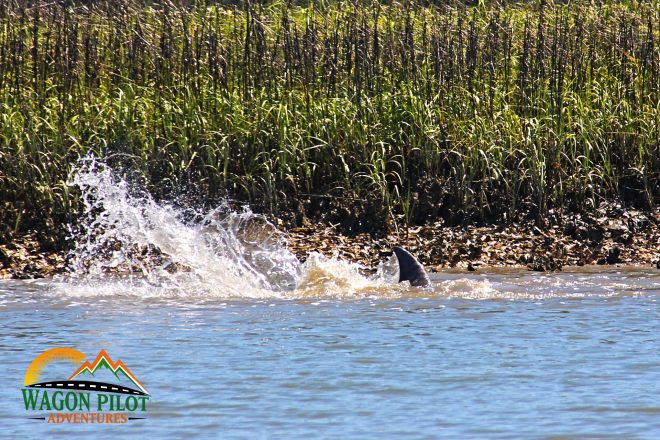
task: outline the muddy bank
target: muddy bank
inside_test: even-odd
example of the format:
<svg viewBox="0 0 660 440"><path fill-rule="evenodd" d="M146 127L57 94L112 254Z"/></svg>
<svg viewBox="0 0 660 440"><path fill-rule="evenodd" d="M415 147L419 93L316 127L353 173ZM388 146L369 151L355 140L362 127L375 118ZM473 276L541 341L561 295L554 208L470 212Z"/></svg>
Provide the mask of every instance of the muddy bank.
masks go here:
<svg viewBox="0 0 660 440"><path fill-rule="evenodd" d="M606 205L595 211L592 215L551 212L541 223L532 221L500 225L476 226L445 226L441 221L429 225L395 229L376 237L366 233L350 236L341 234L337 225L306 222L305 226L289 228L282 219L273 219L274 224L288 233L288 247L302 260L313 251L359 263L368 271L390 255L392 246L401 245L409 249L431 272L450 267L462 268L467 271L478 270L493 266L517 266L540 271L560 270L563 266L576 266L597 264L660 265L660 208L649 212L621 208L616 205ZM52 251L52 243L42 243L41 234L33 232L14 236L0 244L0 278L35 278L66 272L66 245L62 243L62 249Z"/></svg>
<svg viewBox="0 0 660 440"><path fill-rule="evenodd" d="M29 232L29 233L12 236L4 243L0 243L0 279L14 278L19 279L39 278L54 275L58 273L63 273L66 269L65 258L66 250L51 250L49 246L44 246L37 233Z"/></svg>
<svg viewBox="0 0 660 440"><path fill-rule="evenodd" d="M445 227L441 223L418 227L412 227L389 233L386 237L374 238L366 234L350 237L338 235L331 226L314 226L293 229L289 234L289 246L303 260L309 251L317 251L327 255L333 255L359 262L366 267L371 267L390 254L393 245L401 245L409 249L425 265L432 271L437 271L450 267L464 268L468 270L498 266L519 266L538 271L560 270L564 266L577 266L599 264L656 265L660 257L660 213L646 214L635 211L629 211L620 217L583 218L579 216L565 219L564 223L538 227L535 223L488 226L471 226Z"/></svg>

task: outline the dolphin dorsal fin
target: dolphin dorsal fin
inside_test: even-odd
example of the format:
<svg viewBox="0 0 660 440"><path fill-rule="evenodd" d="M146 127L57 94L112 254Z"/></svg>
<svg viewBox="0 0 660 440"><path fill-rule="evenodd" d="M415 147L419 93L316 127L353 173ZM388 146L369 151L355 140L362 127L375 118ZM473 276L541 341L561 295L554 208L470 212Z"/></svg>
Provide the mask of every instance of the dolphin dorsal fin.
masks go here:
<svg viewBox="0 0 660 440"><path fill-rule="evenodd" d="M396 246L393 249L398 261L400 274L399 278L399 282L406 281L410 282L411 286L420 287L428 287L431 283L423 267L412 254L403 248Z"/></svg>

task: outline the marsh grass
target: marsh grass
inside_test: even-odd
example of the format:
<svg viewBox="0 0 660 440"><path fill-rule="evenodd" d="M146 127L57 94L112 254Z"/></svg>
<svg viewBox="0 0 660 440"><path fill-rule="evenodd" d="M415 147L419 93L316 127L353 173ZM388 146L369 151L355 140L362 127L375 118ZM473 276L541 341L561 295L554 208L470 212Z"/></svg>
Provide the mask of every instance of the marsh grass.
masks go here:
<svg viewBox="0 0 660 440"><path fill-rule="evenodd" d="M342 221L355 230L374 228L388 218L413 224L440 217L450 222L511 220L527 214L540 219L551 209L583 210L609 199L648 208L658 203L660 175L660 4L656 1L596 5L531 2L502 6L490 3L476 7L338 2L293 6L286 2L232 6L198 2L182 7L167 1L145 5L131 0L81 3L0 0L0 203L4 203L1 219L16 229L51 220L62 222L77 209L77 198L65 181L74 163L90 151L100 157L130 156L132 165L144 173L157 194L195 181L197 194L208 200L228 195L271 212L292 212Z"/></svg>

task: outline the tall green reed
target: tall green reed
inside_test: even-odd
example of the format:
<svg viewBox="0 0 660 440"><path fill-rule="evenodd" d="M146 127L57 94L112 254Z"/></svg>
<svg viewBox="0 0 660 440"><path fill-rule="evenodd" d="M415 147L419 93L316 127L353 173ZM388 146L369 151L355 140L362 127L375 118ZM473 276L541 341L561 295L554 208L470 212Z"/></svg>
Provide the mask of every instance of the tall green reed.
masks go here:
<svg viewBox="0 0 660 440"><path fill-rule="evenodd" d="M300 7L287 2L249 3L227 6L199 1L182 6L168 1L145 4L131 0L89 3L0 1L0 193L4 220L19 228L22 221L52 218L60 221L77 208L65 180L76 159L90 151L102 157L119 153L132 157L157 192L192 179L207 198L229 195L273 212L301 206L314 216L314 197L337 197L335 208L350 200L363 200L348 212L359 217L369 202L391 217L402 213L405 222L420 222L441 217L451 222L513 219L530 212L540 218L551 208L581 209L611 198L649 208L658 204L660 173L659 111L660 93L660 6L657 1L599 5L540 2L502 6L496 3L470 7L367 2L314 3ZM380 220L364 214L360 222L364 228ZM335 209L323 204L316 211Z"/></svg>

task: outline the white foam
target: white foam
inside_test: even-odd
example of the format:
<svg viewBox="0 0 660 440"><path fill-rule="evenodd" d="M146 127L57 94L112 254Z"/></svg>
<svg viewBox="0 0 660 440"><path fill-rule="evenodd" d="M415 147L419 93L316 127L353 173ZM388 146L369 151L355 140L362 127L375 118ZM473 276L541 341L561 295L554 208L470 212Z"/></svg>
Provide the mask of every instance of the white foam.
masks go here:
<svg viewBox="0 0 660 440"><path fill-rule="evenodd" d="M193 215L171 204L156 202L150 194L134 189L109 167L91 155L82 160L73 174L70 184L81 189L84 208L82 220L73 228L75 247L71 255L71 271L58 282L58 292L75 296L121 296L132 295L140 297L203 296L239 298L288 297L338 297L366 295L370 293L400 291L406 285L392 285L397 268L392 261L381 266L375 277L361 275L359 266L336 258L325 258L315 253L310 254L304 265L287 249L285 236L262 216L254 214L248 209L233 212L225 204L210 211Z"/></svg>

